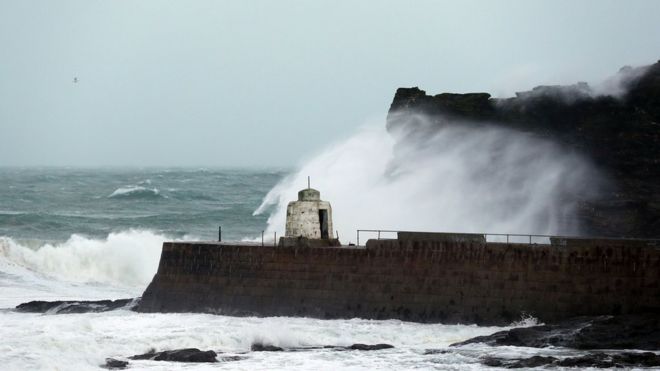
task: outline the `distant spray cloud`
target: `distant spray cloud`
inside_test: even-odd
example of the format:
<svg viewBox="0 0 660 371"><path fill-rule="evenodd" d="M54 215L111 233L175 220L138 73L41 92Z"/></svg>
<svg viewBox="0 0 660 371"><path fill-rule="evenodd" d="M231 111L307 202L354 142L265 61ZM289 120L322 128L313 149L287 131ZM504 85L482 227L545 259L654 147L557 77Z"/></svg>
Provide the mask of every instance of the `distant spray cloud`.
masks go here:
<svg viewBox="0 0 660 371"><path fill-rule="evenodd" d="M453 125L427 130L432 124L425 116L407 114L406 119L412 122L388 134L383 123L367 126L350 138L329 148L306 163L299 170L276 185L265 197L255 214L271 211L268 223L268 232L284 232L287 202L296 199L297 191L306 186L307 175L311 176L314 188L320 190L322 198L332 203L335 224L342 242L355 242L355 229L383 229L428 231L575 234L580 231L574 217L577 199L584 200L594 196L599 177L584 158L565 151L550 142L522 133L487 125L454 121Z"/></svg>
<svg viewBox="0 0 660 371"><path fill-rule="evenodd" d="M580 82L570 85L540 85L528 91L518 92L514 95L520 99L539 98L550 98L561 102L565 104L572 104L580 100L609 96L619 99L624 97L632 85L642 77L650 66L635 67L625 66L619 70L616 74L598 83L590 84L584 82Z"/></svg>

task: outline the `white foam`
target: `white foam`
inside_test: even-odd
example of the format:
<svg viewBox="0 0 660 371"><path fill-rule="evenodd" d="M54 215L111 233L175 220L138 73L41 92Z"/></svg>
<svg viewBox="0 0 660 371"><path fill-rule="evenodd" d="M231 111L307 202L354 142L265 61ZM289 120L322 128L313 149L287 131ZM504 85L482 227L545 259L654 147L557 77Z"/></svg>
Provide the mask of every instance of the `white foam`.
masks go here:
<svg viewBox="0 0 660 371"><path fill-rule="evenodd" d="M287 202L296 199L296 193L307 185L307 176L311 176L313 188L320 190L322 198L331 202L333 209L333 222L343 243L356 241L356 229L385 229L430 231L551 234L556 233L572 234L580 231L573 218L575 194L588 191L595 195L596 177L588 163L575 154L567 153L549 142L510 130L476 126L472 123L460 123L442 128L429 135L420 135L428 123L426 118L418 116L414 125L403 125L411 129L389 134L381 122L367 126L347 140L330 147L307 162L295 173L278 183L265 197L255 214L271 211L266 236L284 232Z"/></svg>
<svg viewBox="0 0 660 371"><path fill-rule="evenodd" d="M48 287L48 276L53 285L58 284L53 278L70 283L87 284L101 284L142 289L149 283L156 271L158 265L162 243L167 237L149 231L141 230L130 230L122 232L111 233L104 239L94 239L74 234L64 243L47 244L34 248L23 245L8 237L0 237L0 271L6 281L25 281L27 288L31 285ZM13 285L8 283L4 286L10 287Z"/></svg>
<svg viewBox="0 0 660 371"><path fill-rule="evenodd" d="M147 352L152 347L158 351L190 347L223 352L220 356L246 352L243 361L193 366L195 370L218 369L234 369L311 370L352 369L356 370L428 368L439 362L454 367L464 367L476 362L476 356L469 355L484 347L467 349L467 355L453 354L423 355L425 349L445 348L451 343L494 332L503 328L455 325L420 324L397 321L341 320L324 320L283 317L257 318L243 318L198 314L142 314L122 310L105 313L60 315L39 315L20 313L0 313L0 336L8 341L0 345L0 363L6 369L52 369L85 370L94 368L103 363L106 357L120 358ZM310 347L314 346L389 343L396 348L373 352L322 350L291 352L249 352L251 344L256 341L265 341L273 345L285 347ZM166 362L145 361L131 361L132 368L157 370L188 369L194 365Z"/></svg>

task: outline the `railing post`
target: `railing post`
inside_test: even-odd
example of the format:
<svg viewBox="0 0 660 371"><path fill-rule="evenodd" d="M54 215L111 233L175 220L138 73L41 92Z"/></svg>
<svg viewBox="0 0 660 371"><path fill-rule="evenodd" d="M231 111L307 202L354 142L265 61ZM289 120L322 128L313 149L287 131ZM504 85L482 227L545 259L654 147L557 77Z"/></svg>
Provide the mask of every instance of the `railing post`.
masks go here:
<svg viewBox="0 0 660 371"><path fill-rule="evenodd" d="M277 233L275 230L274 235L274 241L273 246L277 246Z"/></svg>
<svg viewBox="0 0 660 371"><path fill-rule="evenodd" d="M529 235L529 243L531 246L532 242L532 235Z"/></svg>
<svg viewBox="0 0 660 371"><path fill-rule="evenodd" d="M360 230L357 230L356 246L359 246L359 238Z"/></svg>
<svg viewBox="0 0 660 371"><path fill-rule="evenodd" d="M221 242L222 240L222 228L223 227L219 226L218 233L218 241Z"/></svg>
<svg viewBox="0 0 660 371"><path fill-rule="evenodd" d="M378 231L378 240L380 240L380 235L381 231L379 229Z"/></svg>
<svg viewBox="0 0 660 371"><path fill-rule="evenodd" d="M264 246L264 232L262 229L261 236L261 246Z"/></svg>

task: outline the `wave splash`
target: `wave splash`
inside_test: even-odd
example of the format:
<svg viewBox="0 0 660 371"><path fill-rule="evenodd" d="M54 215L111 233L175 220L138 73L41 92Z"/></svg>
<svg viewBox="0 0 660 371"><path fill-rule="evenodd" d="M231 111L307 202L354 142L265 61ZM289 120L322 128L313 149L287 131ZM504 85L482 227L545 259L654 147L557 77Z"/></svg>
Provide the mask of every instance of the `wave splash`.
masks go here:
<svg viewBox="0 0 660 371"><path fill-rule="evenodd" d="M343 243L354 242L356 229L379 229L489 233L577 234L580 230L574 219L577 202L595 196L600 179L587 160L545 140L511 130L465 122L429 130L431 125L425 117L413 117L415 122L389 133L380 125L367 126L346 141L332 146L303 165L298 172L284 179L267 194L254 214L270 212L267 234L284 231L287 202L296 199L296 192L307 185L307 176L311 176L313 187L320 190L322 198L331 202L333 207L333 222Z"/></svg>
<svg viewBox="0 0 660 371"><path fill-rule="evenodd" d="M167 237L149 231L141 230L131 230L110 234L104 239L93 239L74 234L66 242L55 244L46 244L36 248L32 248L20 243L9 237L0 237L0 272L16 272L16 268L24 268L37 273L65 281L83 283L103 283L124 286L146 286L151 280L158 266L162 243Z"/></svg>

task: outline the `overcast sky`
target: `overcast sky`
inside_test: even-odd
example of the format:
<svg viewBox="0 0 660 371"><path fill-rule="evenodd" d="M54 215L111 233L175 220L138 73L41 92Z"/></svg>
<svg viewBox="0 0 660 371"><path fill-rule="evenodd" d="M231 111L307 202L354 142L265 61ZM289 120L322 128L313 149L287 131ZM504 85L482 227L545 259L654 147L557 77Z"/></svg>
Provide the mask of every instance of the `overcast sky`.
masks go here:
<svg viewBox="0 0 660 371"><path fill-rule="evenodd" d="M384 117L397 87L418 86L429 93L486 91L500 97L541 84L596 82L614 74L621 66L651 64L660 58L660 1L374 1L266 1L0 0L0 165L145 166L294 166L321 148L350 135L367 120Z"/></svg>

